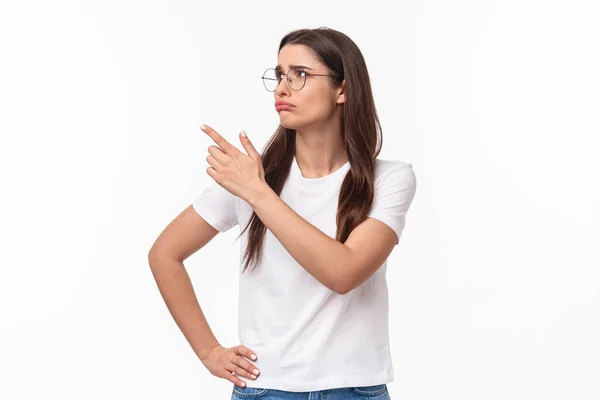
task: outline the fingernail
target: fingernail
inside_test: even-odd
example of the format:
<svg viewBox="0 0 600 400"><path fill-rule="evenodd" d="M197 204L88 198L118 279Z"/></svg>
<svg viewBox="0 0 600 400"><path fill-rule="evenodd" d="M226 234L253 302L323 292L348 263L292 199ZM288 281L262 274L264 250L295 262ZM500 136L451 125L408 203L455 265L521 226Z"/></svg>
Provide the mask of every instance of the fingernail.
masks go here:
<svg viewBox="0 0 600 400"><path fill-rule="evenodd" d="M205 130L206 128L206 126L204 125L202 125L200 126L202 130Z"/></svg>
<svg viewBox="0 0 600 400"><path fill-rule="evenodd" d="M258 369L254 369L254 371L253 371L255 375L258 375L259 374L259 370Z"/></svg>
<svg viewBox="0 0 600 400"><path fill-rule="evenodd" d="M243 137L247 137L247 136L244 130L243 131L242 129L241 134Z"/></svg>
<svg viewBox="0 0 600 400"><path fill-rule="evenodd" d="M255 359L257 358L255 354L252 354L251 357L253 360L257 360Z"/></svg>

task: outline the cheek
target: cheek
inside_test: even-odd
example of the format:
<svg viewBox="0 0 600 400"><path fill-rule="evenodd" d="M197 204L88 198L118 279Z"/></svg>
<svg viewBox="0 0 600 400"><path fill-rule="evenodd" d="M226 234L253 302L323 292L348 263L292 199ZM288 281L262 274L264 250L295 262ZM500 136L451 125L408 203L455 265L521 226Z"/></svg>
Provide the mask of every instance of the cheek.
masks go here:
<svg viewBox="0 0 600 400"><path fill-rule="evenodd" d="M331 105L322 98L316 99L312 102L307 103L303 108L301 112L303 116L311 120L327 118L332 112Z"/></svg>
<svg viewBox="0 0 600 400"><path fill-rule="evenodd" d="M303 98L298 101L298 110L293 111L296 115L312 119L328 116L332 112L331 105L327 100L331 94L325 90L318 90L318 88L310 88L307 92L303 93Z"/></svg>
<svg viewBox="0 0 600 400"><path fill-rule="evenodd" d="M309 103L314 110L320 115L325 116L329 116L335 109L335 99L333 96L334 94L328 86L318 87L319 90L314 90L311 97L312 99Z"/></svg>

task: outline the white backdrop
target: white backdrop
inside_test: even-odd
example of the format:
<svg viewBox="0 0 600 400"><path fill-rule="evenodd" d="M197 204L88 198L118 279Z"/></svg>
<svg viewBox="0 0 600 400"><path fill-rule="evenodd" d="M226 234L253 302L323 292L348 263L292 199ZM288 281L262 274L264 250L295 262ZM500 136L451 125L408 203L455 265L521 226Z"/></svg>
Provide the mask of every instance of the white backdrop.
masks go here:
<svg viewBox="0 0 600 400"><path fill-rule="evenodd" d="M3 1L0 6L0 173L2 178L0 308L0 399L228 399L233 384L211 375L197 358L172 319L158 291L147 262L148 251L161 230L213 180L206 174L209 139L198 127L206 122L241 149L237 134L242 128L260 150L279 124L272 93L265 91L260 78L264 70L276 64L278 42L289 30L327 26L347 33L361 49L367 62L384 134L382 158L412 162L419 184L402 239L388 260L391 336L395 381L388 386L392 399L503 399L600 399L600 236L599 121L600 99L599 13L593 1L478 0L245 2L155 1ZM220 235L185 262L200 302L218 340L227 347L237 345L238 227Z"/></svg>

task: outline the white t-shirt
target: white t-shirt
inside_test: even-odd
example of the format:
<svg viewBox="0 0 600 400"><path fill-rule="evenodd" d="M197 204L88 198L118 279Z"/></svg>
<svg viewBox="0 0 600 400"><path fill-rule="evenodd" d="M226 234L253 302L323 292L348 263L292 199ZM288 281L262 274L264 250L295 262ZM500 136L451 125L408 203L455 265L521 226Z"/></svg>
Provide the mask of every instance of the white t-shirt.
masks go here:
<svg viewBox="0 0 600 400"><path fill-rule="evenodd" d="M238 341L256 353L258 360L252 362L261 372L256 380L240 377L250 387L274 389L296 392L392 383L394 376L389 344L388 313L388 291L386 279L387 261L362 285L343 295L330 290L301 267L267 228L261 262L242 273L243 265L241 261L247 242L248 229L240 238ZM294 157L290 173L280 196L295 212L329 236L335 238L338 197L343 179L350 168L349 162L331 174L317 179L304 178ZM375 197L369 216L382 221L392 228L400 239L405 224L405 217L416 191L416 179L411 163L375 159ZM253 210L245 201L233 195L213 181L192 204L196 212L211 225L222 233L237 225L240 233L250 219Z"/></svg>

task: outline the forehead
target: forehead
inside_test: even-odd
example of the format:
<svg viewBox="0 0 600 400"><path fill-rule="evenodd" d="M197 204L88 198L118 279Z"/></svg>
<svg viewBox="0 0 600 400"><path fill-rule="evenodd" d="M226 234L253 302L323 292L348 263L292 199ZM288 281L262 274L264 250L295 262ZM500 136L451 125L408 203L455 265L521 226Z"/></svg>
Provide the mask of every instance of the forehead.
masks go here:
<svg viewBox="0 0 600 400"><path fill-rule="evenodd" d="M318 68L321 63L316 59L311 49L303 45L285 45L280 51L278 55L278 61L276 69L280 71L289 69L295 67L302 67L313 70Z"/></svg>

